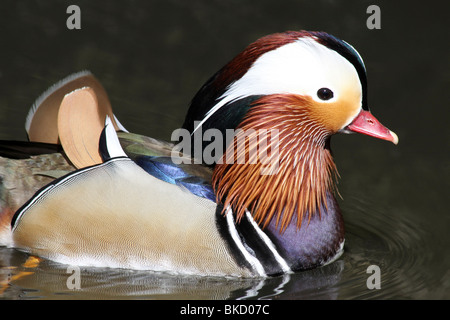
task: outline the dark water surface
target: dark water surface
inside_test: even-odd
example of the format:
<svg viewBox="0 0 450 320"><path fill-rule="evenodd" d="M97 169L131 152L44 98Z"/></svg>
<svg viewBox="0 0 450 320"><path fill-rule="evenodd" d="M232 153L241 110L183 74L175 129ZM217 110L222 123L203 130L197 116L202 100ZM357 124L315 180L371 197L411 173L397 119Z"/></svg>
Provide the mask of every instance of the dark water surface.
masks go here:
<svg viewBox="0 0 450 320"><path fill-rule="evenodd" d="M25 139L24 119L35 98L50 85L69 74L86 69L91 70L107 89L117 117L130 131L168 140L173 130L182 124L189 101L203 82L249 43L266 34L282 31L303 29L327 31L351 43L361 54L367 67L369 83L369 103L373 114L400 137L399 146L364 136L337 136L332 139L332 149L341 176L339 187L346 226L345 254L331 265L311 271L265 280L255 280L176 276L158 273L128 270L81 268L81 289L72 290L67 287L67 266L44 260L38 267L23 266L28 255L12 249L0 248L0 283L10 283L1 289L0 298L7 299L327 299L450 299L450 213L447 205L450 189L449 123L450 117L450 73L448 11L450 5L444 1L237 1L165 1L7 1L0 3L0 139ZM369 30L366 26L367 8L371 3L381 7L381 30ZM71 3L81 7L81 30L68 30L66 9ZM381 289L369 289L367 269L372 265L380 267Z"/></svg>

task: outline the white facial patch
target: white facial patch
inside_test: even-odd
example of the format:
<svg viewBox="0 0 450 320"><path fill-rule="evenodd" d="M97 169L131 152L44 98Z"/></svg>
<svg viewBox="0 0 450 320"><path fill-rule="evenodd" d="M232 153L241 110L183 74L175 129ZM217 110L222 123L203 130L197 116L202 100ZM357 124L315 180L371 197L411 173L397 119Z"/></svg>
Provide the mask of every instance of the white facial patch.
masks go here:
<svg viewBox="0 0 450 320"><path fill-rule="evenodd" d="M285 45L261 55L241 78L230 85L224 94L219 98L219 102L207 113L205 117L195 129L201 126L210 116L227 103L253 95L292 94L309 96L317 102L336 102L344 93L355 92L362 96L362 87L356 70L350 62L335 51L330 49L310 38L301 38L296 41ZM317 91L321 88L327 88L333 91L333 97L327 101L321 100L317 95Z"/></svg>

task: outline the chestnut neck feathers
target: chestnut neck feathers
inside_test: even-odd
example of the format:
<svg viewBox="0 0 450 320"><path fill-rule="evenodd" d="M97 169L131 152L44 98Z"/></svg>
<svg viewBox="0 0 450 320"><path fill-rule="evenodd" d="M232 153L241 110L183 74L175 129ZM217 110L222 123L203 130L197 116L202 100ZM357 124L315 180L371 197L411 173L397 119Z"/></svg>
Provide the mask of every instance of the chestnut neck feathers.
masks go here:
<svg viewBox="0 0 450 320"><path fill-rule="evenodd" d="M350 45L325 33L300 31L275 34L264 37L250 45L223 68L208 80L193 99L183 126L193 134L197 129L206 130L211 128L220 129L225 137L225 129L242 129L241 133L247 136L250 129L254 132L247 148L238 148L240 132L229 146L224 146L225 155L214 167L213 186L219 203L223 203L225 209L231 207L239 220L248 209L260 225L266 226L274 220L279 230L285 230L294 219L298 228L317 214L327 209L327 195L332 194L337 173L328 145L330 136L351 122L366 104L366 87L365 68L359 55ZM258 142L262 136L259 130L265 134L275 129L279 133L276 140L268 139L269 145L261 148L271 151L278 146L278 153L268 160L250 158L259 155L261 147ZM261 174L267 164L279 163L274 174ZM322 88L334 93L329 99L323 99L316 93ZM248 163L243 164L227 161L247 157Z"/></svg>
<svg viewBox="0 0 450 320"><path fill-rule="evenodd" d="M276 219L276 224L282 232L288 226L295 214L298 229L305 220L309 221L314 214L320 214L320 208L327 205L326 196L333 188L336 169L327 145L330 133L310 117L308 101L300 96L292 95L272 95L263 97L255 101L239 127L244 134L251 129L255 137L249 137L247 146L243 149L236 145L242 141L238 133L215 168L213 174L213 184L218 202L222 202L225 208L231 207L239 220L248 208L255 220L265 228L272 219ZM261 139L266 139L269 151L266 153L269 159L262 159L257 156L261 154ZM269 164L276 169L263 175L264 166ZM277 132L279 136L260 137L268 132ZM238 160L245 156L248 163L240 164ZM232 158L235 163L229 163Z"/></svg>

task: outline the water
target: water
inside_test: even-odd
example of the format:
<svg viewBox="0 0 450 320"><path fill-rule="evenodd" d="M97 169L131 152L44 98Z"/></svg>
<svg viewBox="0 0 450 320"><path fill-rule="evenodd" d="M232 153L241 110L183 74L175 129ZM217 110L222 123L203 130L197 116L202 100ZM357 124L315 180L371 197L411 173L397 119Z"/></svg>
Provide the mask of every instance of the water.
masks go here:
<svg viewBox="0 0 450 320"><path fill-rule="evenodd" d="M99 78L107 90L118 118L131 131L168 140L172 131L181 125L190 99L208 77L252 41L265 34L292 29L325 30L346 40L357 48L365 61L369 77L369 102L373 113L400 137L399 146L357 135L333 137L332 148L341 177L339 187L346 226L345 254L327 267L272 279L258 280L178 276L134 270L81 268L81 289L69 289L67 266L44 260L36 268L24 265L29 256L13 249L0 248L0 282L9 283L0 294L1 299L450 299L449 212L447 205L450 173L448 109L450 77L448 29L444 15L449 5L442 2L427 2L426 6L417 1L325 1L209 1L141 1L93 3L77 1L82 11L82 29L69 31L66 27L66 3L59 1L2 1L0 12L0 32L2 39L0 55L0 139L25 139L23 123L29 107L35 98L51 84L71 73L88 68ZM381 30L368 30L366 9L372 3L381 7ZM371 274L366 271L372 264L380 267L381 289L368 289L367 281Z"/></svg>

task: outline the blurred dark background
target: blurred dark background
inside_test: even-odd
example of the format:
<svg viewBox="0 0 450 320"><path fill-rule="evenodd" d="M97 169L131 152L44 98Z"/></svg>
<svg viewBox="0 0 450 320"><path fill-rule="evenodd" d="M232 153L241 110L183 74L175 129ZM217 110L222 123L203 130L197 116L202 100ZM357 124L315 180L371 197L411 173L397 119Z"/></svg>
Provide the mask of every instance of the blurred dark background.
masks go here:
<svg viewBox="0 0 450 320"><path fill-rule="evenodd" d="M331 142L341 178L339 186L345 213L359 200L366 207L375 206L395 221L395 215L407 220L418 230L426 230L424 250L431 251L429 259L420 266L425 274L437 275L432 286L440 284L450 289L449 282L442 284L450 264L448 249L450 242L450 211L447 205L450 189L450 131L449 127L450 113L449 3L444 1L407 1L323 0L307 1L295 0L261 1L217 0L85 1L51 1L1 1L0 9L0 139L26 139L23 124L29 108L37 97L52 84L72 73L87 69L94 73L106 88L116 114L125 127L130 131L168 140L173 130L181 126L191 98L210 76L254 40L269 33L301 29L326 31L352 44L362 56L368 72L369 102L372 112L381 122L398 134L400 141L398 146L359 135L337 136ZM366 27L367 7L373 3L381 8L381 29L370 30ZM81 8L81 30L68 30L66 8L73 3Z"/></svg>

